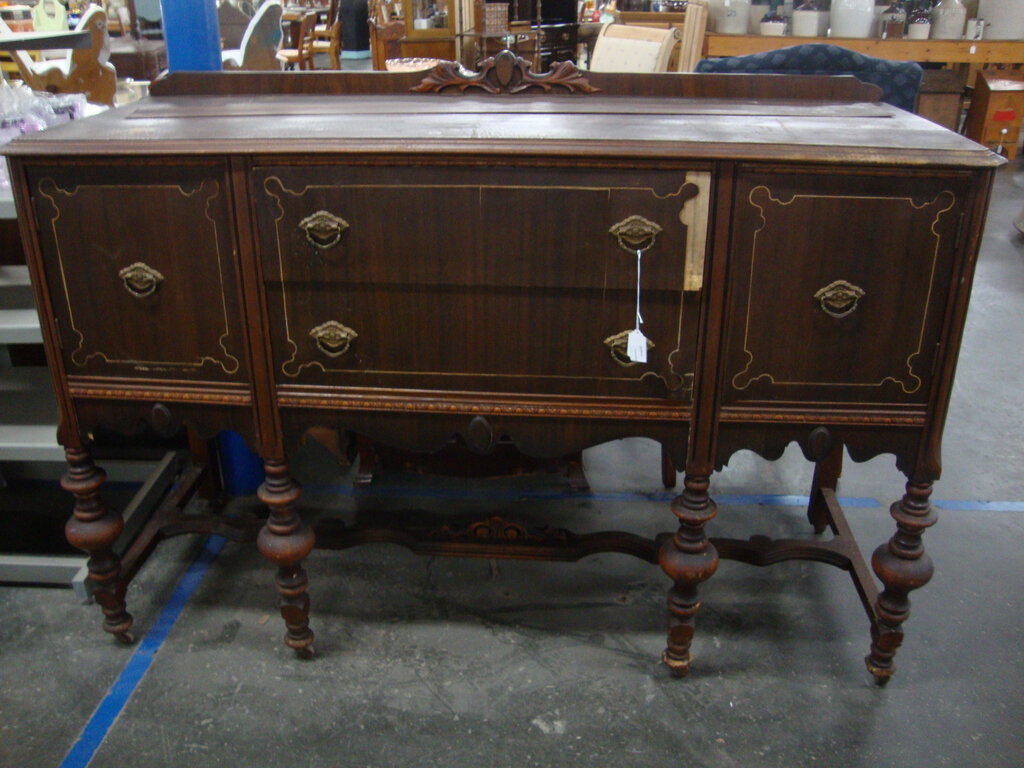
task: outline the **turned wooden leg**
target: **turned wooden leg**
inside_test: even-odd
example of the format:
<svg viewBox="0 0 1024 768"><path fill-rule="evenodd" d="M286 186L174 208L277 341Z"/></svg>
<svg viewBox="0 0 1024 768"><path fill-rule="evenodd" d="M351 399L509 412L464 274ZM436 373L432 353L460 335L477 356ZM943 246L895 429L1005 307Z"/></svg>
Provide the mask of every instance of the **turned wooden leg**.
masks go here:
<svg viewBox="0 0 1024 768"><path fill-rule="evenodd" d="M287 463L282 460L266 460L264 464L266 476L257 493L259 499L269 507L270 516L258 536L257 544L261 554L277 566L276 584L280 597L280 610L287 629L285 643L296 651L301 658L312 657L314 635L308 626L309 602L307 591L308 578L301 564L314 547L314 535L311 529L303 523L295 508L295 503L301 492L299 485L291 478Z"/></svg>
<svg viewBox="0 0 1024 768"><path fill-rule="evenodd" d="M830 488L836 490L842 470L843 458L843 445L839 443L832 446L827 456L816 462L814 471L807 515L809 521L813 527L815 534L822 534L829 525L829 517L828 508L820 491L824 488Z"/></svg>
<svg viewBox="0 0 1024 768"><path fill-rule="evenodd" d="M95 600L100 605L105 617L103 628L121 642L128 644L135 640L129 631L133 623L133 617L127 612L125 600L126 585L121 578L121 562L112 547L125 526L120 513L108 509L102 499L99 490L106 477L103 470L96 467L89 452L82 447L65 450L68 468L61 480L62 487L74 496L73 515L65 527L66 539L74 546L89 553L88 568Z"/></svg>
<svg viewBox="0 0 1024 768"><path fill-rule="evenodd" d="M908 482L903 500L892 505L890 512L897 524L897 533L886 543L877 548L872 557L872 569L885 586L876 603L877 624L872 628L871 652L866 658L867 668L879 684L885 684L894 673L893 658L903 639L902 625L910 615L909 592L925 585L930 579L934 571L931 558L925 553L921 539L924 530L936 523L936 514L929 500L933 484Z"/></svg>
<svg viewBox="0 0 1024 768"><path fill-rule="evenodd" d="M688 673L692 660L690 648L694 632L694 618L701 605L697 595L698 585L712 576L717 568L719 559L716 549L708 540L704 527L716 514L717 508L708 495L709 476L692 476L687 474L684 479L684 492L672 502L672 509L680 524L676 533L662 545L659 559L662 570L674 581L668 596L669 621L668 644L661 658L676 676L684 676Z"/></svg>

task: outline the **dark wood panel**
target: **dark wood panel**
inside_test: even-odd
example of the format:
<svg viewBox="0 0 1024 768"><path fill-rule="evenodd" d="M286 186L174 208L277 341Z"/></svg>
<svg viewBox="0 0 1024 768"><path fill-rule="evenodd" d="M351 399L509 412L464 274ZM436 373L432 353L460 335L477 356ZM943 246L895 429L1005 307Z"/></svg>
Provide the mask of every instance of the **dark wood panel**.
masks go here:
<svg viewBox="0 0 1024 768"><path fill-rule="evenodd" d="M955 260L958 233L967 196L968 178L961 176L898 177L823 170L814 173L748 168L740 172L736 195L730 271L730 300L723 385L724 403L821 402L927 404Z"/></svg>
<svg viewBox="0 0 1024 768"><path fill-rule="evenodd" d="M686 204L696 205L697 188L685 169L656 171L503 167L481 169L453 167L276 167L257 170L258 220L274 348L275 377L282 384L295 383L465 390L680 398L692 372L696 337L696 298L683 293L688 227L681 221ZM635 326L637 268L635 251L621 246L611 229L637 215L659 228L642 258L640 299L645 332L653 344L647 364L633 364L605 341ZM358 335L344 351L324 347L313 335L327 323L335 323ZM320 212L332 215L329 245L309 236L302 225Z"/></svg>
<svg viewBox="0 0 1024 768"><path fill-rule="evenodd" d="M233 226L224 165L153 165L143 172L125 166L63 164L34 166L29 181L40 226L39 239L61 339L62 355L69 375L113 375L133 373L141 376L221 381L243 381L249 374L241 315ZM197 305L209 311L195 312Z"/></svg>

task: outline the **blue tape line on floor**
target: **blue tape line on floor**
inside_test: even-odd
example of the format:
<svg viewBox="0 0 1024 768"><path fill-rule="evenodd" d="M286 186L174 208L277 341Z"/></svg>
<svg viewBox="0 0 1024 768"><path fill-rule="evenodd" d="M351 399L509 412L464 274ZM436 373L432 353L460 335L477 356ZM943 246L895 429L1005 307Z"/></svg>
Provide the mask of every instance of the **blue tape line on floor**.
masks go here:
<svg viewBox="0 0 1024 768"><path fill-rule="evenodd" d="M305 492L311 494L352 495L363 494L389 498L402 497L419 497L453 499L508 500L533 500L544 501L570 500L670 502L679 495L680 491L670 490L647 493L633 492L575 492L561 491L543 492L518 489L463 489L448 487L427 487L375 486L370 488L342 485L304 484ZM711 494L717 504L779 506L806 506L809 500L807 496L767 494L731 494L719 495ZM881 506L876 499L867 497L842 497L838 500L842 506L850 508L873 508Z"/></svg>
<svg viewBox="0 0 1024 768"><path fill-rule="evenodd" d="M223 537L211 536L179 582L171 596L142 640L117 679L84 728L82 733L61 764L60 768L86 768L134 691L150 667L156 654L191 597L198 587L210 566L227 541Z"/></svg>
<svg viewBox="0 0 1024 768"><path fill-rule="evenodd" d="M996 501L964 501L938 500L933 502L934 506L944 510L957 511L988 511L1011 512L1024 512L1024 502Z"/></svg>

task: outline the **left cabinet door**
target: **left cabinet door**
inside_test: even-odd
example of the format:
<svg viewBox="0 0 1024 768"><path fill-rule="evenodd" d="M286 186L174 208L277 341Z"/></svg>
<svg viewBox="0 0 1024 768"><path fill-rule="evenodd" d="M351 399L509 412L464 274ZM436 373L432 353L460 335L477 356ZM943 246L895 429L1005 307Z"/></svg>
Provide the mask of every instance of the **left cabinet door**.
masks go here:
<svg viewBox="0 0 1024 768"><path fill-rule="evenodd" d="M142 166L106 163L66 162L56 165L32 164L27 171L42 255L65 367L69 376L180 379L191 381L232 382L248 379L232 211L226 169L222 163L182 164L156 162Z"/></svg>

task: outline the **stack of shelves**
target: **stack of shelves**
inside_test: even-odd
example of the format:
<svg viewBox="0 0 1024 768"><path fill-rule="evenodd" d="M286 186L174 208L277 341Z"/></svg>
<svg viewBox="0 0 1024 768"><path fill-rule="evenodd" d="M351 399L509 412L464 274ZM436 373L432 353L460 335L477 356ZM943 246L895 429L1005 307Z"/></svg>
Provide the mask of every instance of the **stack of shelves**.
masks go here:
<svg viewBox="0 0 1024 768"><path fill-rule="evenodd" d="M43 341L28 270L24 264L0 264L0 463L0 494L5 486L3 467L19 467L19 475L56 481L64 470L64 451L57 441L57 405L48 368L41 364L18 365L21 355L12 354L12 347L20 345L39 345ZM88 598L86 558L85 554L28 554L14 551L20 542L6 540L0 553L0 583L71 586L77 596ZM170 451L160 462L117 462L117 475L141 486L124 508L125 532L114 548L123 553L176 478L180 457ZM31 507L36 504L53 504L53 494L46 494L30 500L28 509L0 507L0 514L25 516L28 527L53 517L53 512ZM9 226L17 218L13 200L8 190L0 193L0 225ZM21 260L20 254L4 254L3 262ZM62 493L59 497L70 513L70 497ZM27 356L41 360L41 354Z"/></svg>

